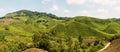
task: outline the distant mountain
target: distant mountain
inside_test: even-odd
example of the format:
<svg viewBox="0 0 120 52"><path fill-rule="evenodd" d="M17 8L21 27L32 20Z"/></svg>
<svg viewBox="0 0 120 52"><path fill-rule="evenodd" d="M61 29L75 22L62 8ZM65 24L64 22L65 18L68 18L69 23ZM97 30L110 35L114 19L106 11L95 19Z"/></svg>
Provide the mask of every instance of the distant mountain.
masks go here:
<svg viewBox="0 0 120 52"><path fill-rule="evenodd" d="M26 16L31 18L38 17L48 17L58 19L65 19L67 18L59 17L59 18L55 15L50 13L40 12L35 11L23 10L19 10L21 11L12 12L14 13L9 13L4 16L6 18L16 18L22 16Z"/></svg>

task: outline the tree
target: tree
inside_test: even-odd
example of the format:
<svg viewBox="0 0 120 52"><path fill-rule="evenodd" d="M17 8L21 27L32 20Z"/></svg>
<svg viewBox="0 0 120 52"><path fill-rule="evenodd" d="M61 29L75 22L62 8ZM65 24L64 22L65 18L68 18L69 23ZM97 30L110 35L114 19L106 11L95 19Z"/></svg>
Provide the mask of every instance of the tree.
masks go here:
<svg viewBox="0 0 120 52"><path fill-rule="evenodd" d="M75 52L79 52L80 46L78 41L75 41L75 43L74 48Z"/></svg>
<svg viewBox="0 0 120 52"><path fill-rule="evenodd" d="M20 42L18 48L22 50L22 51L26 49L27 49L27 48L26 44L25 44L21 42L21 44Z"/></svg>
<svg viewBox="0 0 120 52"><path fill-rule="evenodd" d="M68 36L67 39L67 44L69 48L68 47L68 52L73 52L73 50L74 50L72 45L73 43L72 37L70 36Z"/></svg>
<svg viewBox="0 0 120 52"><path fill-rule="evenodd" d="M49 50L50 45L49 44L49 35L47 33L43 33L39 34L40 33L35 33L33 37L34 46L38 48L43 48L41 49Z"/></svg>
<svg viewBox="0 0 120 52"><path fill-rule="evenodd" d="M79 42L82 42L83 39L80 34L78 37Z"/></svg>

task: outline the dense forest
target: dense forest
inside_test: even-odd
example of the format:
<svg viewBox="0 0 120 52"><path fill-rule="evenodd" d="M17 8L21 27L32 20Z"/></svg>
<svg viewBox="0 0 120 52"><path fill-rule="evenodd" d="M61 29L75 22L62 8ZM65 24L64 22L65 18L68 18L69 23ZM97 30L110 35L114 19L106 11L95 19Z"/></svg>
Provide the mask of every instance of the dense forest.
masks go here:
<svg viewBox="0 0 120 52"><path fill-rule="evenodd" d="M120 34L120 19L110 18L112 19L100 19L92 17L85 16L67 17L59 17L50 13L39 12L26 10L22 10L18 11L6 14L6 15L0 18L0 52L22 52L30 48L36 48L43 49L49 52L95 52L99 50L104 47L107 43L112 41L113 40L118 38Z"/></svg>

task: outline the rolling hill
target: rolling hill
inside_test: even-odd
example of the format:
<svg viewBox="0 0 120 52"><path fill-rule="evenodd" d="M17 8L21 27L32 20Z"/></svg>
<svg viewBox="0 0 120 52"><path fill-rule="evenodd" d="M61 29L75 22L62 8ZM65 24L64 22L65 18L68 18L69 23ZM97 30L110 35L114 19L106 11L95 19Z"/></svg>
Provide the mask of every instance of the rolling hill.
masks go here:
<svg viewBox="0 0 120 52"><path fill-rule="evenodd" d="M12 12L14 13L9 13L4 16L0 19L0 52L21 52L27 49L32 48L38 48L46 50L50 52L94 52L104 47L104 45L108 42L113 38L114 38L115 34L119 34L120 32L120 21L117 19L100 19L92 17L84 16L78 16L70 18L68 17L59 17L53 14L49 13L33 11L25 10L19 10L21 11ZM81 40L88 40L87 39L93 40L95 41L89 43L85 43ZM96 49L91 49L94 48Z"/></svg>

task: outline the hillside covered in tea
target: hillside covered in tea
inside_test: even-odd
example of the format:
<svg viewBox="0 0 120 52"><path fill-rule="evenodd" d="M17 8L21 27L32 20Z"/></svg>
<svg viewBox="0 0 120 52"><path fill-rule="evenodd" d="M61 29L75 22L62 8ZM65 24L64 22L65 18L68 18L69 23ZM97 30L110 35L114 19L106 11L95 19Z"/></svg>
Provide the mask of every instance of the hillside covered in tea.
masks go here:
<svg viewBox="0 0 120 52"><path fill-rule="evenodd" d="M108 19L100 19L92 17L84 16L66 17L59 17L53 14L49 13L40 12L25 10L19 10L21 11L12 12L14 13L9 13L4 16L0 18L0 52L21 52L31 48L37 48L45 50L49 52L95 52L101 49L109 42L110 42L115 39L119 38L120 32L120 19L114 19L116 18Z"/></svg>

